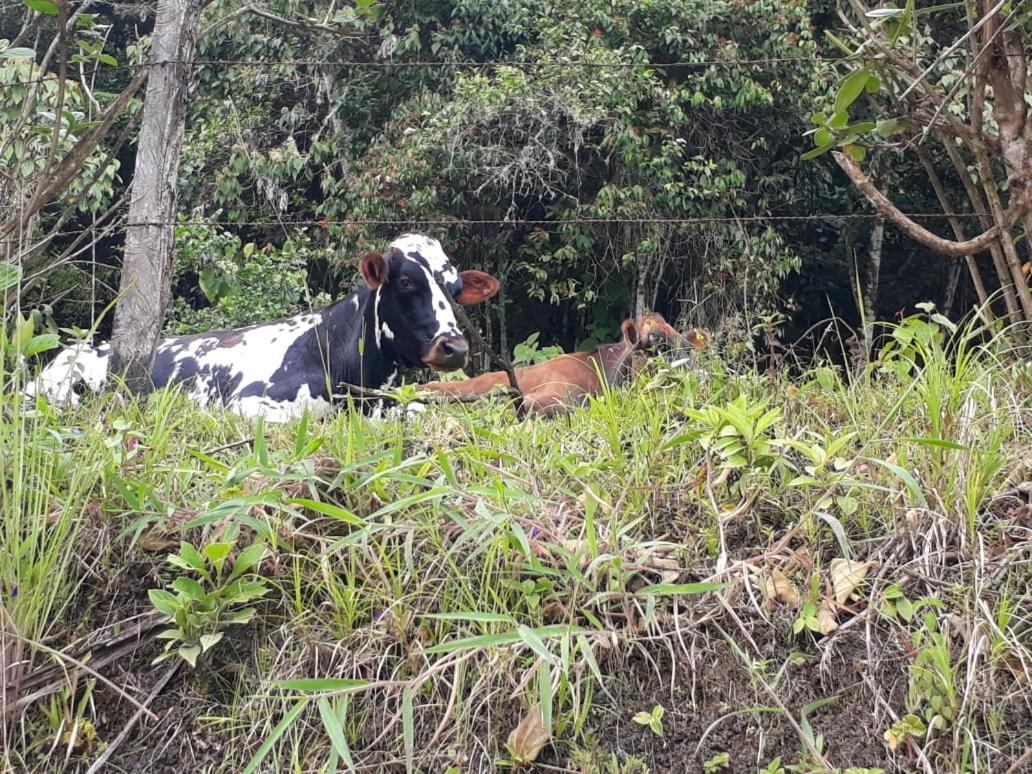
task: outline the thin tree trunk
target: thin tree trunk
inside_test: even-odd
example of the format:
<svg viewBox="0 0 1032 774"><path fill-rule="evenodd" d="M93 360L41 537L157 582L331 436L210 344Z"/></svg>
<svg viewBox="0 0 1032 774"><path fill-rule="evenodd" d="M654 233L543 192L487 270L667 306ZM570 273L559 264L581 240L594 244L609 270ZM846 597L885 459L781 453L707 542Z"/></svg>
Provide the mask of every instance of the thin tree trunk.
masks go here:
<svg viewBox="0 0 1032 774"><path fill-rule="evenodd" d="M1000 231L999 240L1024 316L1024 321L1032 321L1032 301L1027 282L1021 269L1021 264L1012 235L1007 227L1007 218L999 196L988 157L984 150L973 143L972 148L975 155L980 179L992 216Z"/></svg>
<svg viewBox="0 0 1032 774"><path fill-rule="evenodd" d="M505 289L507 272L502 274L502 279L497 296L497 300L499 327L499 351L511 359L512 355L509 348L507 329L507 319L506 298Z"/></svg>
<svg viewBox="0 0 1032 774"><path fill-rule="evenodd" d="M874 223L871 234L868 258L868 270L863 294L864 312L864 322L863 326L865 351L869 363L873 349L874 326L877 314L877 302L885 223L884 218L878 218Z"/></svg>
<svg viewBox="0 0 1032 774"><path fill-rule="evenodd" d="M939 138L951 160L962 183L973 209L979 216L980 227L986 229L990 227L991 221L985 202L971 179L966 163L951 140L940 133ZM990 254L1002 289L1010 320L1015 322L1020 320L1020 313L1015 292L1001 247L998 241L989 245ZM960 234L964 233L961 228Z"/></svg>
<svg viewBox="0 0 1032 774"><path fill-rule="evenodd" d="M949 269L946 287L944 291L943 300L940 308L943 314L948 316L953 306L959 284L960 272L960 263L953 263ZM988 309L988 307L983 306L983 309Z"/></svg>
<svg viewBox="0 0 1032 774"><path fill-rule="evenodd" d="M143 109L120 286L120 299L116 308L112 341L111 373L123 375L127 386L135 393L144 393L151 387L150 370L170 296L178 168L185 126L187 94L198 26L203 0L159 0L151 50L151 70Z"/></svg>
<svg viewBox="0 0 1032 774"><path fill-rule="evenodd" d="M966 241L966 235L960 220L956 217L941 180L926 150L921 144L916 144L915 149L921 162L924 167L941 206L946 214L957 241ZM964 257L982 310L990 322L995 318L988 302L988 295L975 256L969 255ZM950 268L950 278L947 288L945 306L942 313L947 314L953 299L959 279L959 271L955 266Z"/></svg>

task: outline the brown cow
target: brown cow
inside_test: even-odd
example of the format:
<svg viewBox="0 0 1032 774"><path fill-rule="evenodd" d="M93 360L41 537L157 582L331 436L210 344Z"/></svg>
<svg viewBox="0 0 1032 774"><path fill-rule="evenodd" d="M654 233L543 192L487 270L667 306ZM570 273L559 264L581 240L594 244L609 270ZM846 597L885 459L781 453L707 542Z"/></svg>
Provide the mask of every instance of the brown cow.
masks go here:
<svg viewBox="0 0 1032 774"><path fill-rule="evenodd" d="M622 342L600 346L592 352L565 354L543 363L514 369L518 384L524 396L522 409L526 412L551 417L573 405L586 403L587 396L601 394L604 385L615 386L644 363L644 356L664 347L702 349L710 341L706 331L693 329L682 337L657 313L648 313L635 322L627 319L621 324ZM426 383L420 388L456 396L487 394L496 387L509 387L509 379L504 371L494 371L467 380Z"/></svg>

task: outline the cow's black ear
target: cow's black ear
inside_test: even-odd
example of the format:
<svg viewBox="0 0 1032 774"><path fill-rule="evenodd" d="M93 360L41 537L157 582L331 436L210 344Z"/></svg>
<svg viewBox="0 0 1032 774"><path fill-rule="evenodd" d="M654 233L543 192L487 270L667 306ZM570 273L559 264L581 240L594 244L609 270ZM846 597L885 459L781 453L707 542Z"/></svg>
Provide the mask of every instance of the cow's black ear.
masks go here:
<svg viewBox="0 0 1032 774"><path fill-rule="evenodd" d="M369 288L376 289L386 282L389 274L387 261L381 253L371 252L361 258L359 265L359 269Z"/></svg>
<svg viewBox="0 0 1032 774"><path fill-rule="evenodd" d="M482 302L494 296L500 288L500 284L498 280L486 273L474 270L468 270L461 273L463 289L455 300L462 305L469 305Z"/></svg>
<svg viewBox="0 0 1032 774"><path fill-rule="evenodd" d="M638 348L641 342L637 325L633 320L628 319L621 322L621 333L626 344L632 349Z"/></svg>

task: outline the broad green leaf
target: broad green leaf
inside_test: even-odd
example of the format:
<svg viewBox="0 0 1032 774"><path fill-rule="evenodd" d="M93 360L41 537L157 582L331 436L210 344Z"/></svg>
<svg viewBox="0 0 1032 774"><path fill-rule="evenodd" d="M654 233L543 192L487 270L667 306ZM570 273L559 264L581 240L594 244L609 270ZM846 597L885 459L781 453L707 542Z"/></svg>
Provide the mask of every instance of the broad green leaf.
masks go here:
<svg viewBox="0 0 1032 774"><path fill-rule="evenodd" d="M7 289L15 286L20 282L22 275L22 267L8 263L0 263L0 292L6 291Z"/></svg>
<svg viewBox="0 0 1032 774"><path fill-rule="evenodd" d="M810 160L822 155L837 146L837 142L833 141L817 148L812 149L800 156L800 160Z"/></svg>
<svg viewBox="0 0 1032 774"><path fill-rule="evenodd" d="M216 542L205 546L202 552L205 557L210 560L213 564L217 564L225 560L233 547L233 543L223 542Z"/></svg>
<svg viewBox="0 0 1032 774"><path fill-rule="evenodd" d="M201 651L201 647L198 645L184 645L179 647L178 652L181 657L188 662L192 668L196 668L196 663Z"/></svg>
<svg viewBox="0 0 1032 774"><path fill-rule="evenodd" d="M152 589L147 592L151 603L159 612L171 617L174 616L178 607L178 602L175 596L167 591L159 589Z"/></svg>
<svg viewBox="0 0 1032 774"><path fill-rule="evenodd" d="M262 543L255 543L240 553L234 562L229 577L231 580L242 574L251 570L262 560L268 551L268 548Z"/></svg>
<svg viewBox="0 0 1032 774"><path fill-rule="evenodd" d="M107 54L98 54L96 58L100 63L107 64L113 67L118 67L118 61L114 57Z"/></svg>
<svg viewBox="0 0 1032 774"><path fill-rule="evenodd" d="M885 19L900 16L904 13L904 9L889 7L885 7L881 8L873 9L866 13L866 16L872 19Z"/></svg>
<svg viewBox="0 0 1032 774"><path fill-rule="evenodd" d="M202 635L199 639L199 643L202 651L206 651L213 647L220 642L224 635L221 631L217 633Z"/></svg>
<svg viewBox="0 0 1032 774"><path fill-rule="evenodd" d="M208 598L203 586L197 581L191 578L185 577L180 577L172 582L171 587L175 590L197 601L202 601Z"/></svg>
<svg viewBox="0 0 1032 774"><path fill-rule="evenodd" d="M35 58L35 52L33 49L22 47L11 47L0 52L0 57L9 59L20 58ZM0 281L0 289L2 289L2 281Z"/></svg>
<svg viewBox="0 0 1032 774"><path fill-rule="evenodd" d="M856 162L862 162L866 157L866 148L858 145L850 144L845 147L845 149Z"/></svg>
<svg viewBox="0 0 1032 774"><path fill-rule="evenodd" d="M43 352L59 347L59 336L56 334L41 334L33 337L22 350L22 354L26 357L31 357Z"/></svg>
<svg viewBox="0 0 1032 774"><path fill-rule="evenodd" d="M50 0L24 0L25 5L31 9L46 15L57 15L59 10L57 5Z"/></svg>
<svg viewBox="0 0 1032 774"><path fill-rule="evenodd" d="M905 126L899 119L885 119L877 122L876 131L880 136L887 138L904 130Z"/></svg>
<svg viewBox="0 0 1032 774"><path fill-rule="evenodd" d="M201 573L206 572L207 564L201 553L196 550L193 545L185 541L180 544L180 552L179 556L191 567ZM170 561L173 557L169 557Z"/></svg>
<svg viewBox="0 0 1032 774"><path fill-rule="evenodd" d="M836 113L842 112L846 111L863 91L871 74L865 69L860 69L851 73L847 76L842 81L835 99L834 108Z"/></svg>

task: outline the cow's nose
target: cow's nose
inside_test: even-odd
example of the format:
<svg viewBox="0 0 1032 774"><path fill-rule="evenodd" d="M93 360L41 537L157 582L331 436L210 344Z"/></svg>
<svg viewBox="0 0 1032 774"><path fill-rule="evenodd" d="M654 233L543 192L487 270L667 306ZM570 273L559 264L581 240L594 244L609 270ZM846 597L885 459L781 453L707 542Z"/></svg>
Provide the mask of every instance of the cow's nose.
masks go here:
<svg viewBox="0 0 1032 774"><path fill-rule="evenodd" d="M439 336L432 343L426 355L423 359L424 363L438 370L445 371L455 370L465 366L469 350L467 342L462 338L450 336Z"/></svg>
<svg viewBox="0 0 1032 774"><path fill-rule="evenodd" d="M444 355L449 358L460 358L464 362L468 352L468 345L463 339L445 339L441 345L441 350Z"/></svg>

